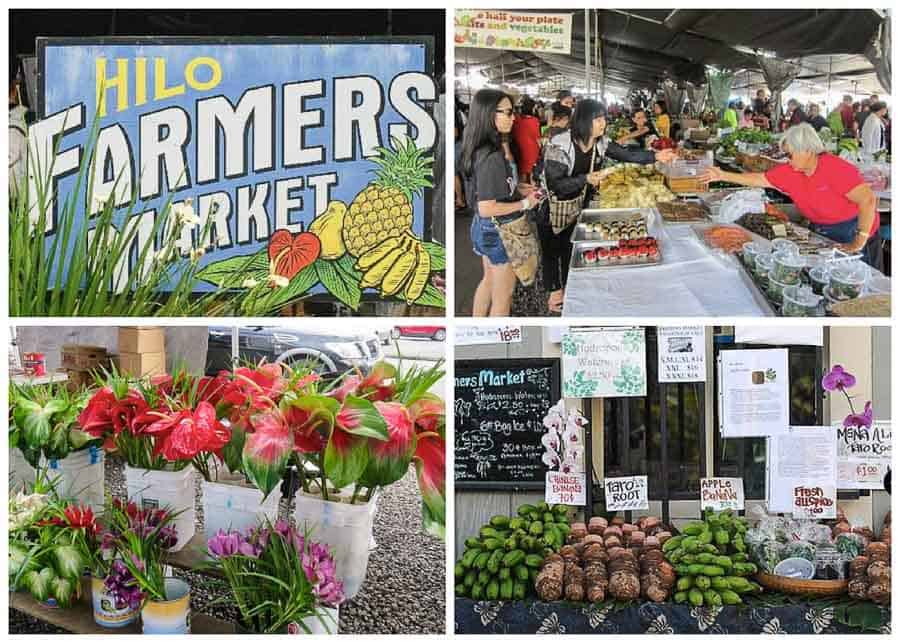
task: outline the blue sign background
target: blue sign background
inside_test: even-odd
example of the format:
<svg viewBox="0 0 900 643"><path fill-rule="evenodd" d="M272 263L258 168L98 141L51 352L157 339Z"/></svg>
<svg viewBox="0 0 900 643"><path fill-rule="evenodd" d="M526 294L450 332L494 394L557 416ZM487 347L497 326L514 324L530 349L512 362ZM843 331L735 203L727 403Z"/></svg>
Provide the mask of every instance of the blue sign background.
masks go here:
<svg viewBox="0 0 900 643"><path fill-rule="evenodd" d="M186 110L193 128L196 117L195 100L224 94L235 106L246 89L273 84L275 109L273 124L275 169L256 173L250 162L247 175L233 180L224 179L224 153L218 161L220 181L187 187L169 195L163 178L163 192L158 198L138 203L133 212L160 207L170 195L176 202L193 196L195 209L198 195L226 191L232 198L232 212L228 222L233 246L207 253L200 265L238 255L250 255L265 247L267 240L236 246L236 187L279 179L337 172L337 183L330 188L330 200L339 199L348 204L373 178L374 162L363 157L358 136L354 136L355 160L335 161L333 155L333 78L360 75L372 76L380 82L385 104L378 122L382 145L389 145L389 125L408 123L392 106L388 97L391 81L399 74L412 71L431 73L430 49L422 40L380 41L259 42L202 42L151 44L159 40L136 39L133 44L43 40L39 49L43 94L42 117L53 114L82 102L85 106L86 124L80 131L61 137L60 151L87 143L95 113L96 58L107 58L107 77L116 73L115 58L147 58L147 103L134 107L134 65L129 66L129 110L117 112L114 91L107 89L107 115L99 121L101 128L118 122L124 128L132 148L135 185L140 175L138 117L176 105ZM305 110L323 109L323 125L306 129L305 147L323 145L325 162L297 168L282 169L282 119L281 86L289 83L323 78L325 97L305 99ZM153 57L166 58L167 86L183 83L185 63L200 56L215 58L221 65L222 81L209 91L197 91L186 85L184 95L153 101ZM304 199L302 209L292 211L288 221L308 226L315 216L315 194L311 187L296 192ZM426 231L426 198L420 194L413 202L413 234L422 239ZM58 184L59 204L75 189L76 174L60 178ZM196 168L196 130L191 135L186 154L193 184ZM274 188L271 184L267 205L270 233L274 232ZM208 81L209 68L199 67L197 80ZM252 137L247 141L248 157L252 158ZM320 283L309 292L325 292ZM216 289L204 283L200 290ZM410 135L416 137L415 127L410 126ZM217 133L222 146L223 133ZM78 216L84 217L83 205Z"/></svg>

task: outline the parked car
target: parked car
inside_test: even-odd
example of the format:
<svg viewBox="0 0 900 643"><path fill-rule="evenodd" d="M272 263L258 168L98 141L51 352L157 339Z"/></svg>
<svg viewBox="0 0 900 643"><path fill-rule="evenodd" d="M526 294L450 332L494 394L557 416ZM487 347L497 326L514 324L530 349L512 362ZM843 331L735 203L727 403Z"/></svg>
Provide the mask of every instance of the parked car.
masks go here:
<svg viewBox="0 0 900 643"><path fill-rule="evenodd" d="M345 333L285 327L256 327L240 327L238 338L238 365L256 364L262 361L292 364L310 364L314 370L324 376L335 376L357 367L366 374L383 357L379 339L374 332ZM211 375L232 368L232 326L209 327L209 336L206 373Z"/></svg>
<svg viewBox="0 0 900 643"><path fill-rule="evenodd" d="M413 338L428 338L437 341L444 341L446 338L446 329L442 326L397 326L393 328L391 335L392 339L396 340L402 337Z"/></svg>
<svg viewBox="0 0 900 643"><path fill-rule="evenodd" d="M378 329L375 331L382 345L387 345L391 342L392 329Z"/></svg>

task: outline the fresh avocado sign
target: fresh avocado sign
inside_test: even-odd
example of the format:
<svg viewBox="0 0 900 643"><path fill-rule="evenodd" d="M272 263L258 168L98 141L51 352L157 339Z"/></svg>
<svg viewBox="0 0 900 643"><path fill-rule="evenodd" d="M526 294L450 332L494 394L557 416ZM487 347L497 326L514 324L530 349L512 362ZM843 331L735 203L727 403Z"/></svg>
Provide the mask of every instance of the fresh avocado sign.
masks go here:
<svg viewBox="0 0 900 643"><path fill-rule="evenodd" d="M131 256L121 272L140 270L152 257L138 258L138 250L158 233L157 218L168 211L181 227L180 252L200 262L201 291L253 288L262 282L278 289L285 303L307 295L326 293L355 309L365 296L443 307L443 293L432 284L433 273L444 269L444 248L429 241L433 153L438 134L431 107L438 94L432 76L432 44L430 38L336 39L180 38L38 39L39 88L42 119L32 129L31 195L40 194L38 183L49 179L56 188L48 196L47 244L57 235L59 210L73 197L81 226L95 227L98 214L112 201L121 230L136 229ZM91 163L84 181L79 181L79 165Z"/></svg>

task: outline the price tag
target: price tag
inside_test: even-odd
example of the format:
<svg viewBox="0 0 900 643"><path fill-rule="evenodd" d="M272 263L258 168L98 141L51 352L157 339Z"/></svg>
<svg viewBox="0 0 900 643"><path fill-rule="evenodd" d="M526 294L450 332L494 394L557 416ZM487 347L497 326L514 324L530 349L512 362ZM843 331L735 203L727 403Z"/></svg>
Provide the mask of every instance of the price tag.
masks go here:
<svg viewBox="0 0 900 643"><path fill-rule="evenodd" d="M649 509L647 489L647 476L630 476L626 477L605 478L604 486L607 511L625 511L632 510Z"/></svg>
<svg viewBox="0 0 900 643"><path fill-rule="evenodd" d="M571 473L567 474L557 471L548 471L546 475L545 500L548 504L561 504L575 506L582 506L586 504L585 473Z"/></svg>
<svg viewBox="0 0 900 643"><path fill-rule="evenodd" d="M743 480L739 478L702 478L700 490L701 510L709 508L715 511L722 511L728 509L739 511L744 509L744 499Z"/></svg>

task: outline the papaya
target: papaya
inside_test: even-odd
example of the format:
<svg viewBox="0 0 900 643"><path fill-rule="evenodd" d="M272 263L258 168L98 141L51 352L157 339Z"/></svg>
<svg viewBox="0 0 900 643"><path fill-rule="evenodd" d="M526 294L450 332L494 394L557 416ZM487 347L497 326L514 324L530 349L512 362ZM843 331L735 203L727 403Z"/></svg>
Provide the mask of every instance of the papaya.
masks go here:
<svg viewBox="0 0 900 643"><path fill-rule="evenodd" d="M526 517L535 512L536 512L536 508L532 505L528 504L521 504L517 509L517 514L521 517Z"/></svg>
<svg viewBox="0 0 900 643"><path fill-rule="evenodd" d="M545 501L541 501L536 504L536 508L541 514L548 512L550 507Z"/></svg>
<svg viewBox="0 0 900 643"><path fill-rule="evenodd" d="M568 506L563 504L557 504L552 507L552 511L559 516L568 516Z"/></svg>
<svg viewBox="0 0 900 643"><path fill-rule="evenodd" d="M554 514L550 512L547 512L543 514L542 519L544 523L548 523L552 524L555 523L555 518Z"/></svg>
<svg viewBox="0 0 900 643"><path fill-rule="evenodd" d="M690 565L694 564L698 562L697 555L695 554L686 554L681 557L681 561L686 564Z"/></svg>
<svg viewBox="0 0 900 643"><path fill-rule="evenodd" d="M469 570L464 578L463 583L467 588L471 588L477 580L478 573L474 570Z"/></svg>
<svg viewBox="0 0 900 643"><path fill-rule="evenodd" d="M493 551L486 564L486 568L490 573L494 574L498 573L500 566L501 562L504 557L504 550L498 549Z"/></svg>
<svg viewBox="0 0 900 643"><path fill-rule="evenodd" d="M458 580L464 577L466 573L466 569L462 565L461 563L456 563L454 567L454 578Z"/></svg>
<svg viewBox="0 0 900 643"><path fill-rule="evenodd" d="M488 551L480 552L476 557L473 565L477 570L481 570L485 569L488 561L492 554Z"/></svg>
<svg viewBox="0 0 900 643"><path fill-rule="evenodd" d="M505 600L511 600L513 597L513 582L511 578L508 578L503 580L500 584L499 591L499 595L500 599Z"/></svg>
<svg viewBox="0 0 900 643"><path fill-rule="evenodd" d="M497 538L485 538L483 541L483 546L486 551L492 552L503 547L504 541Z"/></svg>
<svg viewBox="0 0 900 643"><path fill-rule="evenodd" d="M684 539L684 536L675 536L665 541L662 546L662 551L666 553L670 552L678 548Z"/></svg>
<svg viewBox="0 0 900 643"><path fill-rule="evenodd" d="M511 577L511 570L507 567L500 567L498 574L498 578L501 580L505 580Z"/></svg>
<svg viewBox="0 0 900 643"><path fill-rule="evenodd" d="M703 574L704 565L698 563L696 564L690 564L688 567L690 575L696 576Z"/></svg>
<svg viewBox="0 0 900 643"><path fill-rule="evenodd" d="M461 565L466 569L469 569L473 566L477 556L482 552L478 549L467 549L464 554L460 561Z"/></svg>
<svg viewBox="0 0 900 643"><path fill-rule="evenodd" d="M529 534L535 536L541 536L544 530L542 522L538 521L534 521L529 528Z"/></svg>
<svg viewBox="0 0 900 643"><path fill-rule="evenodd" d="M530 554L525 556L525 565L530 568L535 569L539 569L542 565L543 561L543 557L537 554Z"/></svg>
<svg viewBox="0 0 900 643"><path fill-rule="evenodd" d="M747 579L742 577L731 576L726 578L731 590L739 594L748 592L753 590L753 586Z"/></svg>
<svg viewBox="0 0 900 643"><path fill-rule="evenodd" d="M519 545L515 536L511 536L504 541L504 549L507 551L512 551L516 549Z"/></svg>
<svg viewBox="0 0 900 643"><path fill-rule="evenodd" d="M465 544L466 548L473 549L481 549L481 541L477 538L471 537L465 540Z"/></svg>
<svg viewBox="0 0 900 643"><path fill-rule="evenodd" d="M697 536L701 533L707 528L704 522L693 522L686 525L681 531L688 536Z"/></svg>
<svg viewBox="0 0 900 643"><path fill-rule="evenodd" d="M712 588L718 590L716 591L729 590L730 587L726 577L721 576L711 577L711 582Z"/></svg>
<svg viewBox="0 0 900 643"><path fill-rule="evenodd" d="M510 520L508 524L509 528L515 532L515 531L523 528L526 522L523 518L517 517Z"/></svg>
<svg viewBox="0 0 900 643"><path fill-rule="evenodd" d="M722 555L714 557L713 565L714 564L726 570L730 569L733 565L732 559L727 556Z"/></svg>
<svg viewBox="0 0 900 643"><path fill-rule="evenodd" d="M526 582L520 580L516 580L513 585L513 600L522 600L526 597L527 593L527 586Z"/></svg>
<svg viewBox="0 0 900 643"><path fill-rule="evenodd" d="M520 549L516 549L505 554L502 558L501 563L504 567L509 568L513 567L525 561L526 553Z"/></svg>
<svg viewBox="0 0 900 643"><path fill-rule="evenodd" d="M696 562L704 564L713 564L716 558L712 553L704 552L696 555Z"/></svg>
<svg viewBox="0 0 900 643"><path fill-rule="evenodd" d="M493 527L489 526L484 526L479 530L479 534L482 539L497 538L498 530Z"/></svg>
<svg viewBox="0 0 900 643"><path fill-rule="evenodd" d="M481 570L478 574L477 582L484 586L492 580L493 576L489 571L485 569L486 570Z"/></svg>
<svg viewBox="0 0 900 643"><path fill-rule="evenodd" d="M716 544L725 545L729 544L731 538L727 530L723 529L717 529L714 533L714 537Z"/></svg>
<svg viewBox="0 0 900 643"><path fill-rule="evenodd" d="M457 584L455 587L455 595L458 597L466 597L468 593L468 589L465 585L461 584Z"/></svg>
<svg viewBox="0 0 900 643"><path fill-rule="evenodd" d="M527 582L529 578L529 569L524 563L516 566L514 570L514 575L518 580Z"/></svg>
<svg viewBox="0 0 900 643"><path fill-rule="evenodd" d="M713 535L711 530L707 528L700 533L697 537L700 544L703 545L711 544L713 539Z"/></svg>

